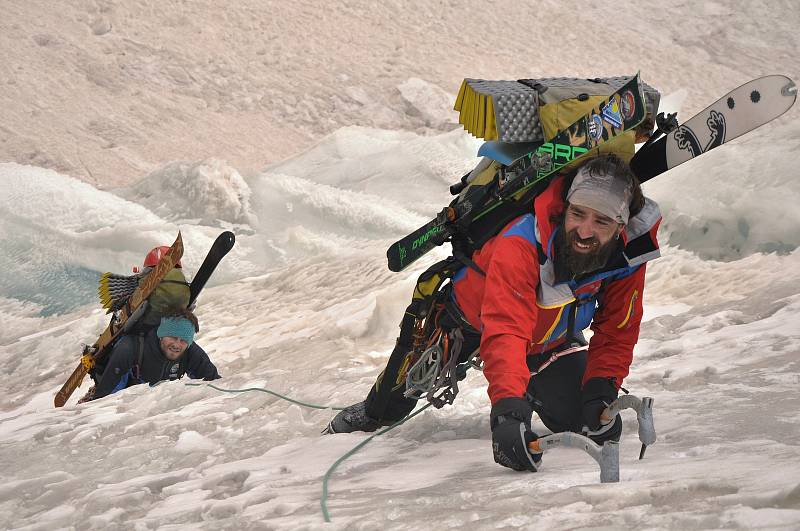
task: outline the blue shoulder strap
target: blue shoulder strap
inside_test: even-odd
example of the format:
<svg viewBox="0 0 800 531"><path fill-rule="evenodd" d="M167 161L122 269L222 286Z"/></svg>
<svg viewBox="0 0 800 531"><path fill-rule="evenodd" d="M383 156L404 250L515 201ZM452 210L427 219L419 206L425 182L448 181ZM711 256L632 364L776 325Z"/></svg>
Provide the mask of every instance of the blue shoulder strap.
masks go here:
<svg viewBox="0 0 800 531"><path fill-rule="evenodd" d="M524 142L516 143L496 141L491 141L483 143L478 152L478 157L486 157L508 166L523 156L536 150L543 143L539 142Z"/></svg>

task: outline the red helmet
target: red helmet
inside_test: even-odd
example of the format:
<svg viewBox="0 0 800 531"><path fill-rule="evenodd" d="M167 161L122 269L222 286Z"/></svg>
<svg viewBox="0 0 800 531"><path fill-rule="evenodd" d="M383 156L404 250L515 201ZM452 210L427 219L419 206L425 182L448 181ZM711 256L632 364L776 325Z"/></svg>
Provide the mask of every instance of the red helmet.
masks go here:
<svg viewBox="0 0 800 531"><path fill-rule="evenodd" d="M169 251L170 247L168 246L160 246L152 249L146 256L144 260L143 267L152 267L156 266L162 257ZM179 260L174 266L179 268L182 267Z"/></svg>

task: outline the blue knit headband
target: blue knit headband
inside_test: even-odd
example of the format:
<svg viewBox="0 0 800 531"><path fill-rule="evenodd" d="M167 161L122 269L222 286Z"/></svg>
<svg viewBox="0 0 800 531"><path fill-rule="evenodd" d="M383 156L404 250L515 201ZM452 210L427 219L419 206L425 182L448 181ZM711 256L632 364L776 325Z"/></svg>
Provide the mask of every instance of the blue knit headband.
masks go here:
<svg viewBox="0 0 800 531"><path fill-rule="evenodd" d="M157 330L157 335L159 338L168 337L176 337L184 340L187 344L191 345L192 344L195 331L194 325L187 319L182 317L162 317L160 324Z"/></svg>

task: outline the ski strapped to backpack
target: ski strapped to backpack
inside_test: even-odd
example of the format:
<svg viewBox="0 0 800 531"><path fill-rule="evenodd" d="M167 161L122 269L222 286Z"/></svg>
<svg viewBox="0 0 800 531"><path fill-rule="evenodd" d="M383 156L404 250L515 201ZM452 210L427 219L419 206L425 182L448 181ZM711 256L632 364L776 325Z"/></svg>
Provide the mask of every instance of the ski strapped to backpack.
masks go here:
<svg viewBox="0 0 800 531"><path fill-rule="evenodd" d="M71 395L81 384L87 373L92 369L99 358L107 354L108 348L123 331L127 321L140 306L145 303L148 296L154 291L161 281L180 259L183 253L183 244L180 231L176 240L156 265L141 282L126 303L113 314L111 321L104 331L93 345L84 347L81 361L55 396L54 403L55 407L62 407Z"/></svg>
<svg viewBox="0 0 800 531"><path fill-rule="evenodd" d="M534 124L527 128L508 117L505 122L492 119L493 112L499 116L493 98L472 94L484 89L478 81L470 91L464 88L471 80L466 80L457 102L468 107L471 112L462 112L461 124L473 134L500 141L485 143L478 153L487 157L450 190L458 197L426 225L392 245L386 252L390 271L401 271L433 248L450 240L453 246L453 256L466 265L473 265L469 256L511 220L529 210L531 200L546 187L552 176L586 155L581 144L585 137L575 136L574 132L587 131L589 138L599 133L598 144L616 152L619 133L634 128L637 140L658 121L658 127L630 161L632 172L643 182L765 124L785 113L797 100L797 87L791 79L782 75L771 75L751 80L728 93L701 112L681 124L671 115L657 115L658 99L646 85L647 117L637 126L629 123L627 115L632 107L630 103L641 92L620 88L598 109L594 109L544 144L537 144L536 139L547 124L530 113L508 112L507 116L524 116ZM525 79L511 84L504 97L515 96L517 101L524 100L528 93L514 94ZM614 109L620 112L624 129L619 131L607 122L619 120Z"/></svg>
<svg viewBox="0 0 800 531"><path fill-rule="evenodd" d="M552 177L575 161L621 140L628 132L632 135L645 120L648 110L638 73L569 125L531 151L518 157L509 165L486 158L457 184L451 187L451 193L459 196L427 224L392 245L386 252L390 271L401 271L433 248L449 240L453 246L453 256L462 263L476 267L469 257L509 221L531 209L531 200L546 187ZM494 100L473 95L479 88L467 90L462 87L467 101L460 104L476 107L478 119L471 118L467 127L473 133L481 133L492 139L501 134L490 132L491 120L486 121L487 112L479 110L494 108L487 103ZM530 140L531 136L524 136L522 140ZM476 181L485 181L475 187ZM537 144L522 144L531 147Z"/></svg>
<svg viewBox="0 0 800 531"><path fill-rule="evenodd" d="M679 125L676 121L669 126L660 127L651 140L637 152L631 161L631 169L642 183L656 176L765 124L785 113L795 103L797 96L797 87L791 79L782 75L770 75L751 80L728 93L696 115Z"/></svg>
<svg viewBox="0 0 800 531"><path fill-rule="evenodd" d="M235 235L230 231L224 231L216 239L190 284L187 280L179 266L168 272L148 299L148 306L142 305L138 311L128 319L128 325L133 325L141 316L136 314L148 310L155 315L155 320L146 323L151 326L157 325L162 313L169 308L190 308L222 259L232 248L235 242ZM106 272L101 277L98 292L102 306L110 313L116 312L127 302L141 281L150 271L149 267L143 272L128 276Z"/></svg>
<svg viewBox="0 0 800 531"><path fill-rule="evenodd" d="M235 243L235 236L233 232L229 231L223 231L215 240L200 267L190 283L190 289L189 308L194 304L198 296L221 261L233 247Z"/></svg>

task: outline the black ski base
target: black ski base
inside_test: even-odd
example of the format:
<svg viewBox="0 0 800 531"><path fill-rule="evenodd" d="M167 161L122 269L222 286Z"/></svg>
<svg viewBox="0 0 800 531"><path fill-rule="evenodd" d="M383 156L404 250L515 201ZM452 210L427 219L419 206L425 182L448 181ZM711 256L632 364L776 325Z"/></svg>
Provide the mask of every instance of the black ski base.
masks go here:
<svg viewBox="0 0 800 531"><path fill-rule="evenodd" d="M230 231L225 231L218 236L212 246L194 277L190 285L190 306L194 303L196 299L220 262L228 253L233 247L235 243L235 235Z"/></svg>

